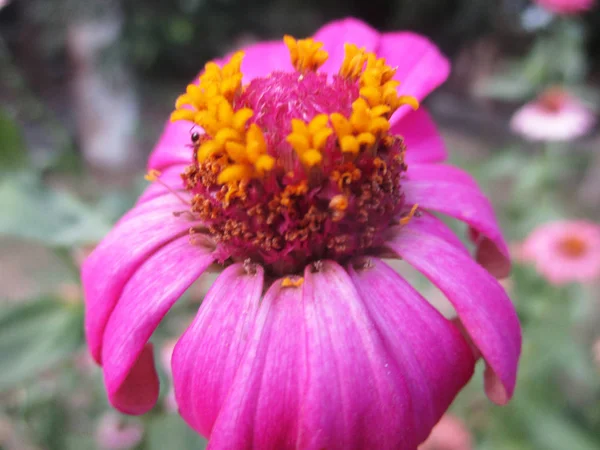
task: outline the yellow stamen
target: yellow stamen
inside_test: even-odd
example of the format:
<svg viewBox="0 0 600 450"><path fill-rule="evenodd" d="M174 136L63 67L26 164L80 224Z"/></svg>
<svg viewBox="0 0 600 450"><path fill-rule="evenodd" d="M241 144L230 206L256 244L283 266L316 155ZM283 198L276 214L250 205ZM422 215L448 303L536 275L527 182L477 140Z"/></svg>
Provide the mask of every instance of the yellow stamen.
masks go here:
<svg viewBox="0 0 600 450"><path fill-rule="evenodd" d="M400 225L403 226L407 225L415 215L419 205L418 204L414 204L408 214L400 219L399 222Z"/></svg>
<svg viewBox="0 0 600 450"><path fill-rule="evenodd" d="M406 104L410 106L413 110L417 110L418 109L420 105L418 100L413 96L403 95L398 98L399 103L402 105Z"/></svg>
<svg viewBox="0 0 600 450"><path fill-rule="evenodd" d="M386 105L379 105L371 108L364 98L358 98L352 105L352 112L349 119L338 113L331 114L330 119L341 149L343 153L356 155L360 152L361 148L367 148L373 146L381 135L389 130L390 125L388 120L383 116L389 112L390 108Z"/></svg>
<svg viewBox="0 0 600 450"><path fill-rule="evenodd" d="M348 196L340 194L335 196L330 200L329 207L332 210L331 217L334 222L337 222L343 219L346 213L346 211L349 205Z"/></svg>
<svg viewBox="0 0 600 450"><path fill-rule="evenodd" d="M342 65L339 72L342 77L353 79L357 79L362 71L365 63L367 60L367 55L365 52L365 48L359 48L354 44L346 43L344 47L345 55Z"/></svg>
<svg viewBox="0 0 600 450"><path fill-rule="evenodd" d="M218 143L214 141L209 140L202 143L199 148L197 154L197 160L201 163L208 159L211 156L221 151L222 151L223 147Z"/></svg>
<svg viewBox="0 0 600 450"><path fill-rule="evenodd" d="M350 153L356 155L359 153L360 147L358 140L352 135L347 135L342 137L339 143L341 149L343 153Z"/></svg>
<svg viewBox="0 0 600 450"><path fill-rule="evenodd" d="M329 204L329 208L337 210L345 211L348 207L349 203L348 201L348 197L340 194L335 196L331 199Z"/></svg>
<svg viewBox="0 0 600 450"><path fill-rule="evenodd" d="M211 117L222 115L224 110L225 115L234 114L219 102L215 104L215 98L223 99L229 105L240 91L243 76L240 69L244 54L243 52L236 52L222 68L212 62L206 63L204 73L198 78L198 84L191 84L187 86L186 93L177 98L174 111L171 116L171 121L184 120L193 121L204 127L200 121L210 121ZM211 110L211 114L207 117L196 113ZM224 109L217 114L215 106L220 106ZM242 116L248 116L246 111ZM238 123L244 121L242 117ZM226 121L231 121L231 118Z"/></svg>
<svg viewBox="0 0 600 450"><path fill-rule="evenodd" d="M295 68L297 70L301 72L310 71L315 71L328 59L328 53L322 49L323 43L315 41L311 38L297 40L291 36L285 34L284 39L284 44L288 47L292 64Z"/></svg>
<svg viewBox="0 0 600 450"><path fill-rule="evenodd" d="M203 139L195 144L198 162L203 163L215 156L219 161L218 169L214 169L218 182L229 186L229 192L234 192L233 184L247 183L251 178L260 178L276 167L276 158L269 153L263 132L257 124L248 124L255 112L249 108L234 109L235 99L241 92L243 75L241 69L244 53L238 51L222 67L212 62L206 63L204 72L195 84L189 84L185 93L178 97L170 120L190 120L204 129ZM302 164L308 168L323 164L324 150L333 134L343 154L355 157L362 151L373 151L381 140L385 140L390 127L389 118L401 105L409 105L415 109L420 105L415 97L403 95L399 96L397 90L399 82L393 79L396 70L386 64L385 60L352 44L346 44L345 56L340 68L340 75L358 84L359 98L353 102L351 114L347 117L339 113L317 115L308 123L298 119L291 120L292 131L286 138ZM310 38L298 40L286 35L284 41L289 50L293 66L300 72L315 71L327 60L328 54L323 48L323 44ZM146 179L153 180L159 176L149 172Z"/></svg>
<svg viewBox="0 0 600 450"><path fill-rule="evenodd" d="M258 158L254 164L254 166L258 174L261 176L266 172L272 170L275 164L275 158L269 155L263 155Z"/></svg>
<svg viewBox="0 0 600 450"><path fill-rule="evenodd" d="M386 112L387 118L401 106L406 104L410 105L413 109L417 109L419 105L418 101L413 96L398 96L397 89L400 83L393 79L397 69L388 66L383 58L378 59L374 53L366 52L352 44L345 45L345 57L340 68L340 75L352 79L359 79L359 94L367 103L369 107L374 108L381 106L386 106L390 109Z"/></svg>
<svg viewBox="0 0 600 450"><path fill-rule="evenodd" d="M250 179L252 176L252 170L251 166L243 164L231 164L222 171L219 175L217 180L219 184L225 184L246 179Z"/></svg>
<svg viewBox="0 0 600 450"><path fill-rule="evenodd" d="M189 206L189 201L185 199L172 187L168 184L161 180L160 181L161 172L155 169L150 169L144 177L147 181L151 182L155 182L159 184L176 197L181 201L184 205Z"/></svg>
<svg viewBox="0 0 600 450"><path fill-rule="evenodd" d="M328 138L333 134L333 130L328 126L329 118L326 114L319 114L312 119L308 124L299 119L292 119L292 132L286 137L286 141L290 144L304 165L311 167L318 165L322 162L322 151L326 144Z"/></svg>
<svg viewBox="0 0 600 450"><path fill-rule="evenodd" d="M146 181L153 182L157 181L161 174L161 172L157 170L153 169L150 169L144 177Z"/></svg>
<svg viewBox="0 0 600 450"><path fill-rule="evenodd" d="M196 112L188 109L178 109L173 112L170 117L170 121L173 122L180 120L194 121L193 120Z"/></svg>
<svg viewBox="0 0 600 450"><path fill-rule="evenodd" d="M299 156L302 162L302 163L309 167L312 167L318 165L322 162L322 156L320 152L314 149L310 149Z"/></svg>
<svg viewBox="0 0 600 450"><path fill-rule="evenodd" d="M303 277L297 277L293 279L289 277L285 277L282 281L281 283L281 287L287 288L292 287L300 287L303 285L304 279Z"/></svg>

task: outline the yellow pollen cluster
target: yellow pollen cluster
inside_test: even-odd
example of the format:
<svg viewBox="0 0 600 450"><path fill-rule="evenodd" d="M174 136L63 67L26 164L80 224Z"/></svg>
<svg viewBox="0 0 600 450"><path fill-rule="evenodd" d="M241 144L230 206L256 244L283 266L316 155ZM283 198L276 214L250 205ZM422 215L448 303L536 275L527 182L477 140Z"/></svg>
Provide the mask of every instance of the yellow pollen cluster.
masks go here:
<svg viewBox="0 0 600 450"><path fill-rule="evenodd" d="M310 167L320 164L322 160L322 150L333 131L328 125L329 121L329 117L325 114L319 114L312 119L308 124L299 119L292 119L292 132L285 138L295 151L303 164Z"/></svg>
<svg viewBox="0 0 600 450"><path fill-rule="evenodd" d="M303 285L304 279L303 277L296 277L292 278L288 277L286 277L282 280L281 287L285 288L296 287L300 287Z"/></svg>
<svg viewBox="0 0 600 450"><path fill-rule="evenodd" d="M161 174L161 172L155 169L150 169L145 175L144 177L146 181L154 182L158 180Z"/></svg>
<svg viewBox="0 0 600 450"><path fill-rule="evenodd" d="M222 68L213 62L206 63L204 72L199 78L199 83L187 85L186 93L179 96L176 101L175 110L171 116L171 121L182 120L196 121L196 114L200 111L207 109L217 98L222 98L229 102L241 91L241 86L243 75L241 71L241 64L244 56L244 52L237 52L231 58L228 63L224 64Z"/></svg>
<svg viewBox="0 0 600 450"><path fill-rule="evenodd" d="M354 44L346 43L344 47L345 52L345 56L340 69L339 74L345 78L354 79L358 79L362 72L364 65L367 60L367 55L364 48L359 48Z"/></svg>
<svg viewBox="0 0 600 450"><path fill-rule="evenodd" d="M400 82L392 79L395 74L396 70L387 65L384 58L378 58L372 53L368 53L366 67L359 80L361 97L365 98L371 107L376 107L384 104L390 108L390 115L403 105L408 104L414 109L419 108L419 102L415 97L409 96L398 96L397 91Z"/></svg>
<svg viewBox="0 0 600 450"><path fill-rule="evenodd" d="M337 195L333 196L329 203L329 207L332 211L332 220L335 222L340 221L344 216L347 209L349 205L349 201L347 196L342 194Z"/></svg>
<svg viewBox="0 0 600 450"><path fill-rule="evenodd" d="M345 44L345 56L340 69L340 75L353 80L359 79L360 94L368 103L370 107L385 105L389 107L389 116L402 105L406 104L410 105L413 109L417 109L419 105L418 101L413 96L398 96L397 88L401 82L393 80L396 70L386 64L384 58L377 58L374 53L366 52L364 48L359 48L353 44Z"/></svg>
<svg viewBox="0 0 600 450"><path fill-rule="evenodd" d="M299 71L315 71L328 59L328 53L322 49L323 43L314 41L312 38L297 40L287 34L284 38L284 43L289 49L292 65Z"/></svg>
<svg viewBox="0 0 600 450"><path fill-rule="evenodd" d="M232 190L237 182L263 177L275 168L276 158L269 154L264 134L259 125L249 122L255 112L250 108L234 109L234 100L243 92L241 65L245 53L237 52L221 67L211 62L206 64L204 72L199 78L197 84L190 84L183 95L177 99L174 111L171 116L171 121L184 120L191 121L204 129L206 135L195 143L198 163L204 163L210 158L218 158L220 170L217 179L218 184L229 184ZM339 113L317 115L308 123L300 119L291 119L292 131L286 138L303 166L309 169L322 164L329 138L334 134L340 149L346 157L354 158L364 151L374 151L381 140L385 143L386 134L390 127L389 118L400 106L407 104L416 109L420 105L414 97L397 95L399 82L393 79L396 70L386 64L385 60L352 44L345 44L345 56L339 71L340 75L358 84L359 96L352 104L352 110L349 116ZM298 40L286 35L284 41L289 50L293 66L300 72L315 71L327 60L328 56L321 43L310 38ZM339 197L331 204L331 208L342 214L347 206L345 198ZM158 174L148 173L148 180L158 179Z"/></svg>
<svg viewBox="0 0 600 450"><path fill-rule="evenodd" d="M346 154L357 155L361 149L372 146L376 143L378 137L389 129L390 125L386 117L390 110L388 106L382 105L371 108L362 97L352 103L352 112L349 119L339 113L333 113L330 117L334 129L342 152Z"/></svg>
<svg viewBox="0 0 600 450"><path fill-rule="evenodd" d="M234 111L232 104L233 98L241 92L241 84L243 76L240 70L244 52L238 52L221 68L213 62L206 64L204 73L200 76L198 85L189 85L185 93L177 99L176 109L171 116L171 120L190 120L202 127L210 139L204 140L197 150L197 160L202 163L213 155L226 156L226 166L218 175L218 182L224 184L262 176L274 167L275 159L267 153L267 146L262 131L258 125L254 124L247 126L247 122L254 114L251 108L244 108Z"/></svg>

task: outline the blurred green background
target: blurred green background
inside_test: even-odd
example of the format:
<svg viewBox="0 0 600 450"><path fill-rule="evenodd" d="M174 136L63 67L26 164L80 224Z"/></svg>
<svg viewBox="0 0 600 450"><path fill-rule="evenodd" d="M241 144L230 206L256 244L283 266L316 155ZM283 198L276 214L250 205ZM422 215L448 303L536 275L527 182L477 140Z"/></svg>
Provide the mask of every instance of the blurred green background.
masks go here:
<svg viewBox="0 0 600 450"><path fill-rule="evenodd" d="M144 187L145 162L178 95L207 60L254 41L281 37L284 33L305 37L329 20L351 14L382 30L405 29L421 32L435 41L452 60L453 72L449 81L425 103L437 120L450 152L451 162L471 171L491 198L510 244L515 249L537 225L560 218L600 221L600 136L596 130L573 142L530 144L510 131L511 113L549 86L560 85L578 97L594 112L600 101L600 8L566 18L553 15L525 0L351 0L261 0L249 3L238 0L98 0L82 2L67 0L0 0L0 448L8 450L162 449L203 449L204 441L191 432L173 410L168 369L161 365L161 401L149 415L131 419L109 411L99 369L87 358L82 329L83 308L78 269L86 253L133 203ZM504 283L518 309L524 330L524 346L518 385L514 400L504 408L486 401L479 373L459 396L450 412L463 420L472 436L472 448L480 450L600 450L600 344L600 300L600 282L552 287L529 265L516 261L512 276ZM183 331L195 313L210 280L203 281L189 291L187 301L179 302L153 337L158 352Z"/></svg>

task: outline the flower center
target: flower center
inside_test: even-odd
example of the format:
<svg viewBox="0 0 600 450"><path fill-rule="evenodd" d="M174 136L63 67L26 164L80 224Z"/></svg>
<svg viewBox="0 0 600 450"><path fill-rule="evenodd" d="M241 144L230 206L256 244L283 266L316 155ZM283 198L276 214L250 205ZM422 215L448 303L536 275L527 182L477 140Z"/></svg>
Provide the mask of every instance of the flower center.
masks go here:
<svg viewBox="0 0 600 450"><path fill-rule="evenodd" d="M580 257L586 253L588 246L586 241L581 238L577 236L567 236L561 240L558 244L560 250L562 254L570 258L576 259Z"/></svg>
<svg viewBox="0 0 600 450"><path fill-rule="evenodd" d="M564 106L567 100L568 96L566 92L562 89L558 87L554 87L546 90L540 94L537 100L538 105L547 112L552 113L556 113L560 111Z"/></svg>
<svg viewBox="0 0 600 450"><path fill-rule="evenodd" d="M402 138L388 134L391 114L403 104L419 107L414 97L396 95L398 82L393 80L394 70L373 54L348 43L345 48L345 58L338 74L330 78L317 70L328 57L321 44L310 39L296 41L287 35L285 39L296 71L272 73L242 86L241 64L244 53L237 53L222 68L209 62L198 83L188 86L186 93L178 98L172 120L190 120L202 128L206 134L193 136L194 152L193 162L183 174L186 189L193 194L191 212L203 223L196 231L211 234L217 245L216 256L221 260L250 260L261 263L274 275L298 273L306 264L326 258L342 261L353 256L367 253L383 244L383 233L390 225L407 222L414 212L401 217L405 208L400 176L407 168L404 162L405 145Z"/></svg>

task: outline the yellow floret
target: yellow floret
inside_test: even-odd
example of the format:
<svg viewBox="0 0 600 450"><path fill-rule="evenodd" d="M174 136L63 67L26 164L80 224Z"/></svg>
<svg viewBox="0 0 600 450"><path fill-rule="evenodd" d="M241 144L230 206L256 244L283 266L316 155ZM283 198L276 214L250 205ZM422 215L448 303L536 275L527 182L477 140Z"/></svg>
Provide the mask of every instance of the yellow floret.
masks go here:
<svg viewBox="0 0 600 450"><path fill-rule="evenodd" d="M287 136L286 140L292 147L304 165L311 167L318 165L322 162L322 151L329 137L333 134L333 130L329 126L329 117L325 114L319 114L312 119L308 124L299 119L292 119L292 132Z"/></svg>
<svg viewBox="0 0 600 450"><path fill-rule="evenodd" d="M289 278L291 277L286 277L282 280L281 285L281 287L285 288L296 287L301 287L304 281L304 277L297 277Z"/></svg>
<svg viewBox="0 0 600 450"><path fill-rule="evenodd" d="M248 165L244 164L232 164L225 168L219 175L217 181L221 184L225 184L243 180L246 179L250 179L252 176L252 167Z"/></svg>
<svg viewBox="0 0 600 450"><path fill-rule="evenodd" d="M339 113L331 114L330 119L336 134L341 151L346 154L350 154L356 156L363 148L367 148L373 146L381 135L389 130L390 125L386 115L390 110L389 106L381 105L371 108L365 99L360 98L352 103L352 112L349 119Z"/></svg>
<svg viewBox="0 0 600 450"><path fill-rule="evenodd" d="M355 44L346 43L344 47L345 55L339 74L344 77L352 79L357 79L363 70L364 65L367 60L367 54L364 47L359 49Z"/></svg>
<svg viewBox="0 0 600 450"><path fill-rule="evenodd" d="M302 72L307 71L315 71L328 59L328 53L322 49L323 43L315 41L311 38L297 40L291 36L287 35L284 38L284 44L288 47L292 64L297 70Z"/></svg>
<svg viewBox="0 0 600 450"><path fill-rule="evenodd" d="M222 68L213 62L206 63L204 73L198 78L198 84L189 84L185 93L177 98L175 105L175 110L171 115L171 121L184 120L193 121L204 127L199 121L209 122L211 126L216 126L211 119L216 115L212 112L210 118L206 118L203 113L220 103L220 98L231 104L236 95L240 94L243 75L241 71L241 64L244 56L244 52L236 52Z"/></svg>

